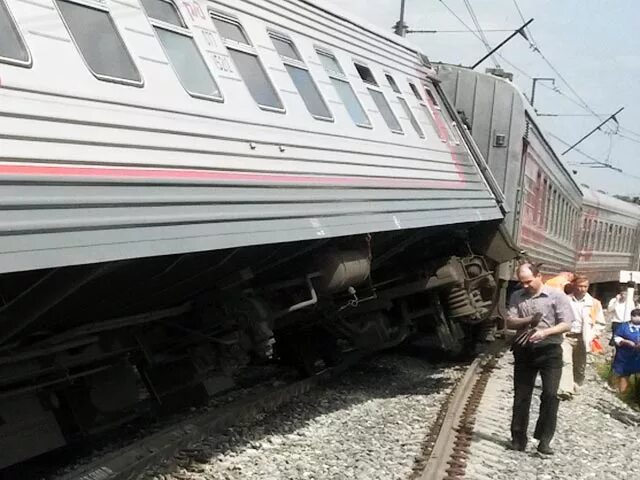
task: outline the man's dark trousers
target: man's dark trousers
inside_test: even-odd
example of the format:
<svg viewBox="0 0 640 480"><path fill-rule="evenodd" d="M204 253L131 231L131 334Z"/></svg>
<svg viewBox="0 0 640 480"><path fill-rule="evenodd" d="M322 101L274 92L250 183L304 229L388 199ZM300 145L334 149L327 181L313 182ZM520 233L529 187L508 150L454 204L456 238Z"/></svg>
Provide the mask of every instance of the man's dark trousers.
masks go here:
<svg viewBox="0 0 640 480"><path fill-rule="evenodd" d="M549 444L555 432L559 402L557 395L563 365L562 358L562 350L560 344L551 344L540 346L515 347L514 352L514 398L511 430L513 442L522 446L526 445L530 406L536 377L539 371L542 379L542 389L540 411L533 436L543 443Z"/></svg>

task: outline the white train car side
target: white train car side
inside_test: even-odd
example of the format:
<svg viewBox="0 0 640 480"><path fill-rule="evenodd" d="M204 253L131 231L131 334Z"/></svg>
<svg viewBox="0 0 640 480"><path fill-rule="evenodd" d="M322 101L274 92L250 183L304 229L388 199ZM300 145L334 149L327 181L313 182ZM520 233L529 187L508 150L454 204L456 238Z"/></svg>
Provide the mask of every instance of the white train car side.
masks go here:
<svg viewBox="0 0 640 480"><path fill-rule="evenodd" d="M438 105L438 95L429 77L434 74L409 47L330 16L327 12L299 1L168 2L164 1L4 0L18 25L21 43L1 66L0 174L3 184L0 247L0 272L12 271L323 237L495 219L502 215L447 112Z"/></svg>
<svg viewBox="0 0 640 480"><path fill-rule="evenodd" d="M201 400L233 385L235 374L260 362L289 362L307 373L334 363L344 349L381 349L418 334L432 334L442 348L458 350L471 345L495 308L498 288L493 269L514 253L499 225L503 218L502 195L443 94L426 58L404 41L303 0L0 0L0 297L0 469L133 419L145 409Z"/></svg>

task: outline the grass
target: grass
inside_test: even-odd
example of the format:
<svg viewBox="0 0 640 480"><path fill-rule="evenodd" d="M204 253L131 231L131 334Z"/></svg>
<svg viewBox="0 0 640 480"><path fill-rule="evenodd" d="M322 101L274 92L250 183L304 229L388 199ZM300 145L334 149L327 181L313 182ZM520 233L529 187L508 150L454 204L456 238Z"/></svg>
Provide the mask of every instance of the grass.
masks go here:
<svg viewBox="0 0 640 480"><path fill-rule="evenodd" d="M636 408L640 406L640 374L635 374L630 376L630 385L627 391L623 394L619 394L619 397L628 404ZM616 387L613 383L614 377L611 360L607 359L603 359L596 361L595 366L597 372L600 377L610 385Z"/></svg>

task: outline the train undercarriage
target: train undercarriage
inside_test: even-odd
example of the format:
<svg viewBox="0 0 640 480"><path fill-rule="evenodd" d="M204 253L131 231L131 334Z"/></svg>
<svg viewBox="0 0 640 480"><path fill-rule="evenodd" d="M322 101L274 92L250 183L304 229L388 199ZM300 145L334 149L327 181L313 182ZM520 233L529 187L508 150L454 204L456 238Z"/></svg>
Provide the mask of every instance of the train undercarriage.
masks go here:
<svg viewBox="0 0 640 480"><path fill-rule="evenodd" d="M350 350L371 351L429 338L434 347L451 352L470 351L481 333L493 324L502 284L495 273L497 264L514 256L494 223L380 233L342 238L242 248L10 274L0 277L0 292L4 306L0 307L0 469L93 435L98 435L136 418L204 402L210 397L233 388L238 374L257 365L285 363L308 375L339 362L341 355Z"/></svg>

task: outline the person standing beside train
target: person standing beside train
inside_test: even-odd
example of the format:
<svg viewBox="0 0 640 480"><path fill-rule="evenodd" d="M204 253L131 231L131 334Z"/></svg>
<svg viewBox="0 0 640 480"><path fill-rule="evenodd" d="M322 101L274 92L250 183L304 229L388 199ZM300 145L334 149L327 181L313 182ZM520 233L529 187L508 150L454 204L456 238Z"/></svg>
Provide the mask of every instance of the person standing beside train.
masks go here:
<svg viewBox="0 0 640 480"><path fill-rule="evenodd" d="M629 387L629 375L640 373L640 309L636 308L630 312L630 321L622 323L615 332L614 340L616 347L616 352L612 367L613 372L617 378L618 390L621 393L625 393Z"/></svg>
<svg viewBox="0 0 640 480"><path fill-rule="evenodd" d="M610 344L611 345L615 344L613 340L615 335L616 329L625 322L629 322L630 318L629 312L627 312L626 299L627 291L627 287L622 287L617 295L609 301L607 308L607 316L611 323L612 333ZM634 308L638 308L637 302L634 302Z"/></svg>
<svg viewBox="0 0 640 480"><path fill-rule="evenodd" d="M590 282L586 276L578 275L572 281L571 293L569 297L574 316L570 331L566 336L565 342L571 348L571 355L566 359L562 374L561 387L559 393L560 397L568 398L577 393L584 382L587 359L587 353L592 351L593 340L604 331L606 325L601 302L593 297L588 292Z"/></svg>
<svg viewBox="0 0 640 480"><path fill-rule="evenodd" d="M559 384L558 395L560 399L571 399L574 392L574 381L572 369L573 361L573 348L569 339L565 335L561 346L562 350L563 368ZM572 293L573 282L575 275L571 272L559 272L556 276L549 279L545 282L546 286L558 289L568 295Z"/></svg>
<svg viewBox="0 0 640 480"><path fill-rule="evenodd" d="M568 297L560 290L544 285L539 269L536 265L526 263L518 266L517 275L523 288L513 293L509 303L509 317L507 321L508 328L519 330L532 329L524 344L514 344L514 396L511 429L512 440L511 445L513 449L522 451L526 449L530 406L536 377L539 372L542 379L542 389L540 410L533 437L539 440L538 451L543 454L553 454L550 444L555 432L559 402L557 395L563 364L561 345L564 333L570 330L573 314Z"/></svg>

